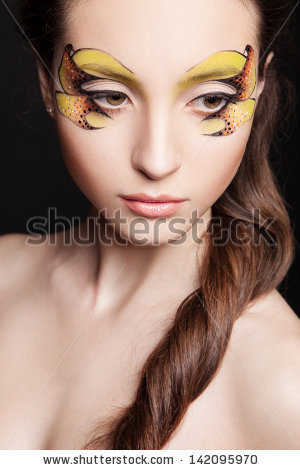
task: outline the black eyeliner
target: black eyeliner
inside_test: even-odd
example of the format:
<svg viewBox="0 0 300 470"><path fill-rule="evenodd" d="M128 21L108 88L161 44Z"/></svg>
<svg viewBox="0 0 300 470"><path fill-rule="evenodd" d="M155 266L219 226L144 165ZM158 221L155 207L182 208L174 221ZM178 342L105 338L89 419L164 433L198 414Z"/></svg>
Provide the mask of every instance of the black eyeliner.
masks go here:
<svg viewBox="0 0 300 470"><path fill-rule="evenodd" d="M98 97L110 95L115 94L119 94L123 96L128 96L123 92L122 92L115 90L103 90L95 91L83 90L83 92L91 97Z"/></svg>
<svg viewBox="0 0 300 470"><path fill-rule="evenodd" d="M235 104L238 100L238 93L237 91L234 95L225 93L223 92L217 92L215 93L207 93L200 95L192 100L193 101L197 99L206 97L207 96L221 97L226 98L227 101L232 103Z"/></svg>

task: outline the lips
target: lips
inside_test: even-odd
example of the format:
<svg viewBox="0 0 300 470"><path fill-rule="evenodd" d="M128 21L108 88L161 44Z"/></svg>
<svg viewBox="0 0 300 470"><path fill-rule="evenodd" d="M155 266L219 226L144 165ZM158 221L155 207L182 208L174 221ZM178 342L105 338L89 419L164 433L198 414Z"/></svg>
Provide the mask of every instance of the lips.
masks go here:
<svg viewBox="0 0 300 470"><path fill-rule="evenodd" d="M164 202L184 202L186 199L176 197L165 194L162 194L154 197L150 195L143 193L140 193L136 194L132 194L121 196L121 197L125 199L141 201L146 202L157 202L155 203Z"/></svg>
<svg viewBox="0 0 300 470"><path fill-rule="evenodd" d="M179 198L164 194L159 195L155 197L149 195L144 193L140 193L138 194L133 194L122 196L125 205L134 212L140 215L148 217L158 217L167 216L172 214L176 212L184 203L186 199Z"/></svg>

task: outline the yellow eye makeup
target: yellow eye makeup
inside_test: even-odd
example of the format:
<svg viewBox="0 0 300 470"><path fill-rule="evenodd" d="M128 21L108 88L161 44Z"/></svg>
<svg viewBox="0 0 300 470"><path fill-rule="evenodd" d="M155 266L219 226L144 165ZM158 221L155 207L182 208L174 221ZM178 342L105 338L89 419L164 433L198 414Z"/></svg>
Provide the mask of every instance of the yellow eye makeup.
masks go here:
<svg viewBox="0 0 300 470"><path fill-rule="evenodd" d="M99 129L109 126L113 121L112 115L119 113L118 108L114 106L121 97L121 102L124 94L116 91L92 91L88 89L84 89L84 85L89 82L109 79L119 81L126 84L130 88L145 96L141 83L134 73L109 54L95 49L80 49L75 52L71 44L68 44L65 49L59 70L59 77L64 93L56 91L56 102L60 113L81 128L89 130ZM187 89L195 85L210 81L214 81L228 85L237 92L230 94L214 92L200 97L206 101L204 116L199 125L199 132L204 135L217 136L224 136L232 134L244 123L248 121L253 117L255 106L255 99L250 97L255 88L256 82L256 70L254 60L254 49L248 44L243 54L236 51L222 51L215 53L187 71L183 75L174 87L172 96L174 100ZM111 107L101 106L99 96L111 96L112 102ZM218 107L218 99L222 105ZM195 106L195 114L198 114ZM218 110L214 110L217 106Z"/></svg>
<svg viewBox="0 0 300 470"><path fill-rule="evenodd" d="M250 99L248 100L235 103L230 103L226 106L222 112L215 113L207 118L201 121L199 126L199 130L202 134L207 135L213 135L217 136L224 135L228 135L232 133L238 129L243 123L249 121L253 115L255 104L255 99Z"/></svg>
<svg viewBox="0 0 300 470"><path fill-rule="evenodd" d="M201 134L214 136L224 136L229 135L236 131L242 124L248 121L253 117L255 106L255 99L249 98L254 90L256 83L256 72L254 60L254 50L250 45L246 45L244 54L234 51L221 51L209 57L194 67L188 70L180 80L174 89L173 98L175 98L186 89L196 84L208 81L213 80L232 86L236 89L236 93L232 96L227 96L227 104L219 110L206 117L200 122L199 131ZM211 93L211 97L217 97L218 93Z"/></svg>
<svg viewBox="0 0 300 470"><path fill-rule="evenodd" d="M92 92L82 89L83 84L90 81L109 78L125 81L129 86L139 89L139 81L132 72L111 56L101 51L90 49L80 49L74 53L72 45L68 44L65 49L59 70L59 79L65 93L56 92L56 102L60 113L69 119L75 124L84 129L91 130L98 129L109 126L112 122L112 116L118 108L109 110L98 105L93 98L104 92ZM110 91L107 95L113 95Z"/></svg>
<svg viewBox="0 0 300 470"><path fill-rule="evenodd" d="M91 49L80 49L73 55L72 59L81 70L95 77L104 78L110 78L124 82L126 84L133 89L141 92L141 87L138 79L131 71L110 55L102 51Z"/></svg>

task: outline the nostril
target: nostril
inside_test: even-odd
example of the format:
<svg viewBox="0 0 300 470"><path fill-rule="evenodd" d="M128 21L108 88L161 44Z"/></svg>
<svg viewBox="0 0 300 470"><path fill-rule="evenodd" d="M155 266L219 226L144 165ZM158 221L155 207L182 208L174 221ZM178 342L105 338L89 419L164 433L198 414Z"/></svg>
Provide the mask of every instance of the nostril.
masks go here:
<svg viewBox="0 0 300 470"><path fill-rule="evenodd" d="M159 155L152 154L145 152L141 152L132 156L131 162L133 169L141 173L149 179L154 180L159 180L165 178L179 169L181 165L180 159L175 157L171 155L168 157L162 157Z"/></svg>

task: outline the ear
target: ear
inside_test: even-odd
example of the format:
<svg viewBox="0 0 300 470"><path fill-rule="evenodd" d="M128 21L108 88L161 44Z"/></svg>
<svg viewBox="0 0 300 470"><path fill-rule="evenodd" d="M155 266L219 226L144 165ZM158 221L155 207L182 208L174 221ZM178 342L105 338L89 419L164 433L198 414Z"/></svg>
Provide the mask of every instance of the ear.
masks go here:
<svg viewBox="0 0 300 470"><path fill-rule="evenodd" d="M50 72L46 68L46 67L42 62L40 58L36 54L36 64L40 85L41 92L46 109L50 116L55 119L55 115L56 109L53 92L53 79Z"/></svg>
<svg viewBox="0 0 300 470"><path fill-rule="evenodd" d="M264 88L265 82L266 72L269 64L273 58L274 57L274 53L272 50L268 55L266 60L265 63L264 67L263 76L259 83L258 81L257 88L257 100L258 100Z"/></svg>

